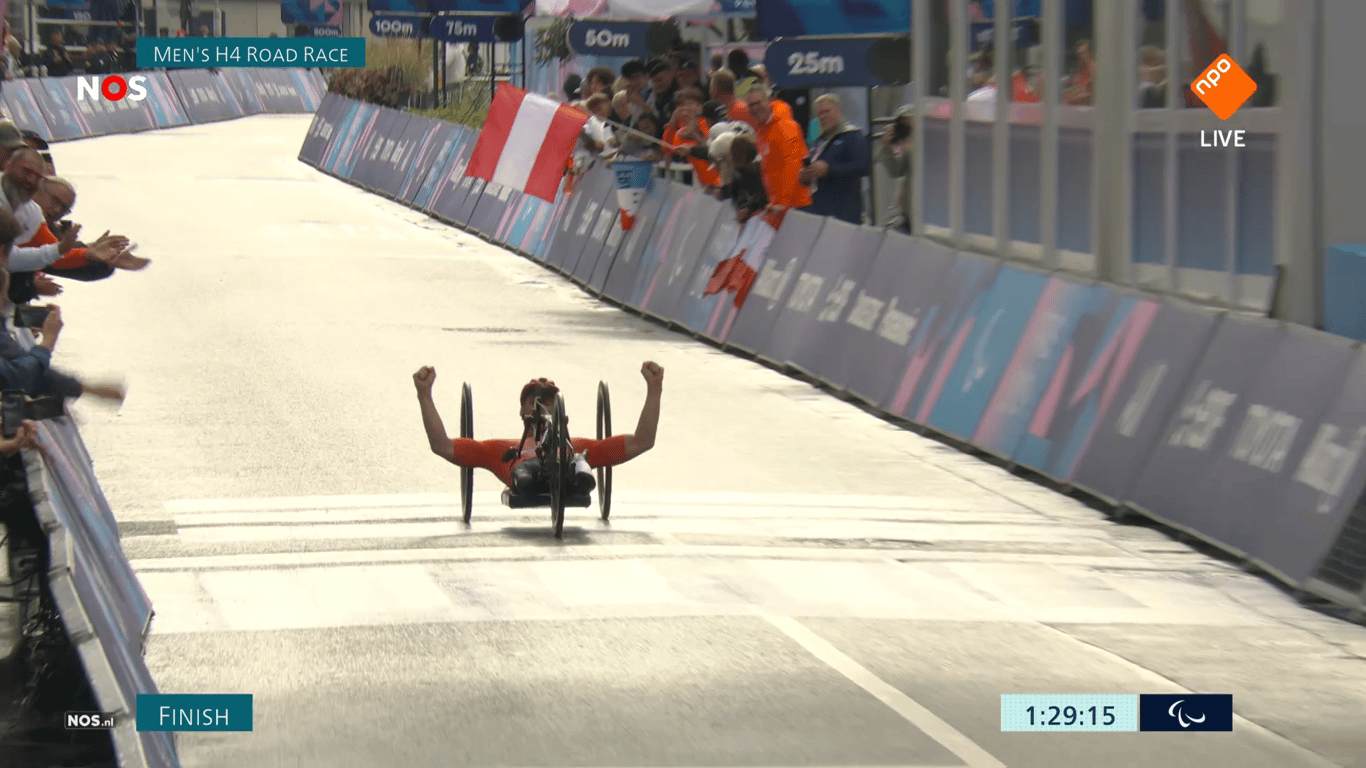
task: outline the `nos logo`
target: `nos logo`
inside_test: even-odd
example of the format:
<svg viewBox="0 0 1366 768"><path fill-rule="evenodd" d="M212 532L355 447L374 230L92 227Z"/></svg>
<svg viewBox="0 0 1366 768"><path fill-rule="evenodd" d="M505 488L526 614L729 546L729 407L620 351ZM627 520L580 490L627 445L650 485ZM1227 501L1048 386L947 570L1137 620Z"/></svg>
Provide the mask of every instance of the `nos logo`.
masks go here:
<svg viewBox="0 0 1366 768"><path fill-rule="evenodd" d="M77 77L77 101L95 100L100 96L109 101L120 101L126 99L131 102L140 102L147 98L146 76L136 75L126 79L117 75L109 75L101 80L95 77Z"/></svg>

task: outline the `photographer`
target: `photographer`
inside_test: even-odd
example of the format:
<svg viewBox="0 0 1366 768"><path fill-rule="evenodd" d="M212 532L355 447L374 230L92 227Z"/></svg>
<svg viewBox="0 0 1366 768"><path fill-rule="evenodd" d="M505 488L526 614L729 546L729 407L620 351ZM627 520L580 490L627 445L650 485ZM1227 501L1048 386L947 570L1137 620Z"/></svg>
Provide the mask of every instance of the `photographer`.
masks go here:
<svg viewBox="0 0 1366 768"><path fill-rule="evenodd" d="M909 186L912 170L912 124L913 114L909 106L903 106L898 110L894 119L883 131L878 143L876 158L891 177L897 190L895 210L888 226L906 233L910 233L910 201Z"/></svg>

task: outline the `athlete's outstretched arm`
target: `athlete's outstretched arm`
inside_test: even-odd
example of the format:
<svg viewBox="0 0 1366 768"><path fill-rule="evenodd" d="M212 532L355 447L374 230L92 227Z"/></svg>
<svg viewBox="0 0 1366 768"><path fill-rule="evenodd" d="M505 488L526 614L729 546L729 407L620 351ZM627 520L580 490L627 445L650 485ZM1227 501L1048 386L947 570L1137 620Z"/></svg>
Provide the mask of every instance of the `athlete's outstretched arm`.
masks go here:
<svg viewBox="0 0 1366 768"><path fill-rule="evenodd" d="M654 362L648 361L642 365L641 372L647 387L646 398L634 433L625 437L625 459L630 460L654 448L660 413L660 406L664 369Z"/></svg>
<svg viewBox="0 0 1366 768"><path fill-rule="evenodd" d="M428 366L418 370L413 376L425 430L432 452L448 461L454 462L454 444L448 436L432 396L432 390L436 374L434 368Z"/></svg>

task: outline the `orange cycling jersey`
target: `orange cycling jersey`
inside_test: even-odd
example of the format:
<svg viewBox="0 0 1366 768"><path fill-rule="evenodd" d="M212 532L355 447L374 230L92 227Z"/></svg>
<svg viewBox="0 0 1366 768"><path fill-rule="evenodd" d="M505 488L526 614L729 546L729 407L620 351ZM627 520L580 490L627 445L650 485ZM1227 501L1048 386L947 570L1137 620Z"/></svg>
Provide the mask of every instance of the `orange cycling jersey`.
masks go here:
<svg viewBox="0 0 1366 768"><path fill-rule="evenodd" d="M503 461L504 453L517 448L519 440L498 439L481 441L467 438L455 438L453 442L453 462L461 467L485 469L493 473L505 486L512 487L512 469L522 462L535 456L536 445L528 440L521 454L508 462ZM625 435L620 435L601 440L578 438L570 439L575 452L583 453L590 467L595 468L619 465L627 461Z"/></svg>

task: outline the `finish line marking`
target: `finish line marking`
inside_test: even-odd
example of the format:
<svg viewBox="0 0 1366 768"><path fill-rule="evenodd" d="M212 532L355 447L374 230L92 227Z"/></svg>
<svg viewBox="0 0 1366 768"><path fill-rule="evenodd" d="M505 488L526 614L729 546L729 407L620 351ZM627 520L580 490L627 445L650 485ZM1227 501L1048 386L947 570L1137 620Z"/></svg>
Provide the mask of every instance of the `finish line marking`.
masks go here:
<svg viewBox="0 0 1366 768"><path fill-rule="evenodd" d="M814 656L882 702L921 731L959 758L970 768L1006 768L1005 764L992 756L970 739L911 698L878 677L795 619L773 614L763 614L763 618Z"/></svg>

